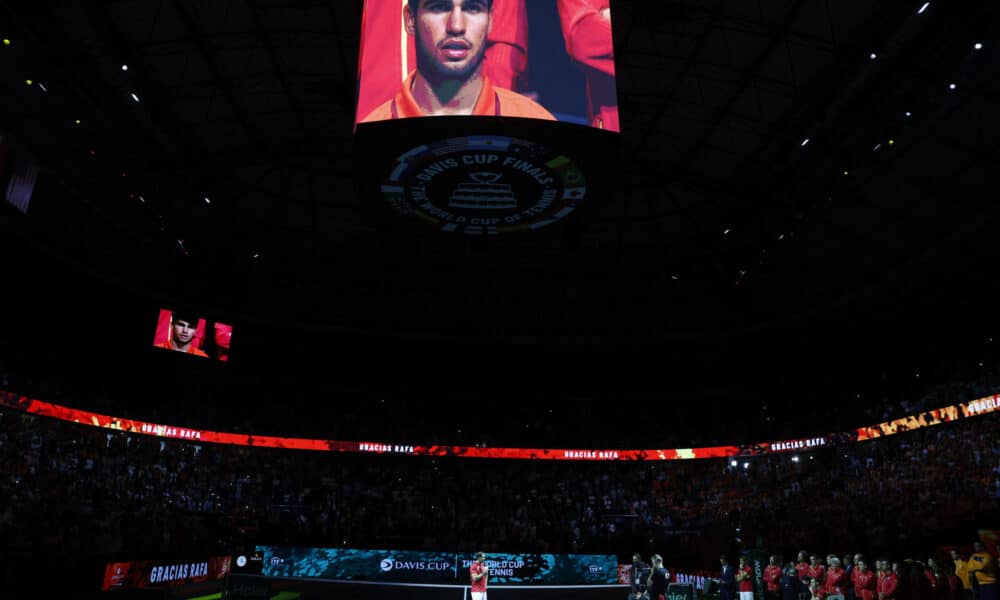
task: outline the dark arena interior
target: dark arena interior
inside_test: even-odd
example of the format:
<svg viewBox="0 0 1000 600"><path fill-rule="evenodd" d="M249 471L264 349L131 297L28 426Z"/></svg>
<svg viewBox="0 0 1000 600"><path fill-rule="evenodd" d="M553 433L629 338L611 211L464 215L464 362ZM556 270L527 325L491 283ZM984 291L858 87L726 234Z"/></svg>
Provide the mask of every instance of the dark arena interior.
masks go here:
<svg viewBox="0 0 1000 600"><path fill-rule="evenodd" d="M558 25L566 5L592 5L611 22L620 134L586 127L584 93L558 106L560 124L503 116L410 118L357 125L364 0L0 0L0 453L0 598L477 598L475 555L484 552L492 600L637 598L663 574L672 600L702 598L776 600L996 600L1000 528L1000 242L1000 2L842 0L612 0L549 0L521 0L531 19L521 93L542 103L592 76L569 59L550 76L535 61L569 51ZM399 139L430 144L436 127L478 136L480 125L524 140L535 133L581 164L591 184L576 213L536 229L493 235L453 232L386 210L377 194L386 165L373 157ZM419 0L415 23L448 10L448 31L485 11L482 0ZM521 202L485 168L454 189L495 192L491 202ZM859 554L876 574L870 590L855 580L860 567L836 561ZM752 563L752 579L736 581L719 557ZM164 350L192 335L207 356ZM440 51L455 62L472 52L454 44ZM398 39L379 36L367 41L400 51ZM666 574L645 564L661 555ZM518 0L495 0L490 15Z"/></svg>

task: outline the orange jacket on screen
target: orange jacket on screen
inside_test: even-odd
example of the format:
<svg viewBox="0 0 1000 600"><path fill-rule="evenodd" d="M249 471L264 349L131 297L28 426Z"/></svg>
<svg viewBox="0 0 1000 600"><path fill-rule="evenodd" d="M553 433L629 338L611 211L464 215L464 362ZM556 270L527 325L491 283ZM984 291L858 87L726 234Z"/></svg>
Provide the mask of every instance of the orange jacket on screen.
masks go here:
<svg viewBox="0 0 1000 600"><path fill-rule="evenodd" d="M515 92L494 86L489 77L484 76L482 89L472 114L478 116L500 116L555 120L554 116L539 104ZM415 70L399 89L395 97L377 108L361 121L368 122L428 116L420 109L413 96L411 89L416 73Z"/></svg>
<svg viewBox="0 0 1000 600"><path fill-rule="evenodd" d="M172 348L170 341L166 341L154 345L156 346L154 347L166 349L174 351L183 352L201 357L208 357L208 354L194 346L193 342L189 347L188 350L184 351Z"/></svg>
<svg viewBox="0 0 1000 600"><path fill-rule="evenodd" d="M558 0L558 9L567 51L571 58L583 66L586 74L589 115L594 126L613 131L620 131L615 73L614 50L611 20L603 11L610 11L610 0Z"/></svg>

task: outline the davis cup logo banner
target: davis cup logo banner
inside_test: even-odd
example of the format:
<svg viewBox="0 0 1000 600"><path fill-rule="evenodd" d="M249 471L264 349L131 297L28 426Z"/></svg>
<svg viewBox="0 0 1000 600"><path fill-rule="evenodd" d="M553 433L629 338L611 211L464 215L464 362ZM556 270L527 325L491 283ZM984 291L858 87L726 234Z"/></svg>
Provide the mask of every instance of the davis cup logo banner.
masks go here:
<svg viewBox="0 0 1000 600"><path fill-rule="evenodd" d="M584 174L567 155L550 151L538 143L501 136L473 136L446 139L417 147L400 156L383 181L382 192L390 207L402 215L416 217L444 231L476 235L492 235L540 229L566 218L585 200L587 189Z"/></svg>

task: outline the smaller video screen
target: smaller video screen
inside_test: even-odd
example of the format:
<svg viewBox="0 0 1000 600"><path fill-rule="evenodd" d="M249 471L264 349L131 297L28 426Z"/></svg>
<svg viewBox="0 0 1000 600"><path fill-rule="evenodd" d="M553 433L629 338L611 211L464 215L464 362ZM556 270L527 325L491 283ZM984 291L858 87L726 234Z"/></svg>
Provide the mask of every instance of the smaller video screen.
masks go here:
<svg viewBox="0 0 1000 600"><path fill-rule="evenodd" d="M207 319L189 311L173 310L161 308L158 316L153 346L157 348L225 362L229 361L233 325Z"/></svg>

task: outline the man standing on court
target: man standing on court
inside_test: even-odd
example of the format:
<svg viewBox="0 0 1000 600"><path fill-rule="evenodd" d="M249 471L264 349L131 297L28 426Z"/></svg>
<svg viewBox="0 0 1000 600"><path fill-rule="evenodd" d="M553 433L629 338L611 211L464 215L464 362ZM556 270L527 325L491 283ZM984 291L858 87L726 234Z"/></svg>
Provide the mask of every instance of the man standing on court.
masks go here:
<svg viewBox="0 0 1000 600"><path fill-rule="evenodd" d="M539 104L520 94L495 85L483 67L488 37L493 21L493 0L409 0L404 8L404 21L407 34L415 37L417 66L404 82L395 97L376 108L361 121L366 122L415 117L456 115L501 116L555 120L554 116Z"/></svg>
<svg viewBox="0 0 1000 600"><path fill-rule="evenodd" d="M481 551L477 553L475 562L470 566L471 590L472 600L486 600L487 596L486 592L488 579L489 569L485 562L485 554Z"/></svg>

